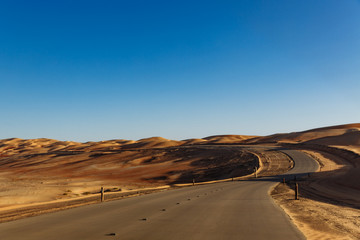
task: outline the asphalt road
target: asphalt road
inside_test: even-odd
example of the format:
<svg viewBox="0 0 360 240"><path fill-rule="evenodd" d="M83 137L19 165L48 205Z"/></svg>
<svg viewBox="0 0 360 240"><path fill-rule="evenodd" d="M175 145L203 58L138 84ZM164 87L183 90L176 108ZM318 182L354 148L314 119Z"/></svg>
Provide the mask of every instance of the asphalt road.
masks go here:
<svg viewBox="0 0 360 240"><path fill-rule="evenodd" d="M251 181L237 181L190 187L172 190L115 201L81 207L0 224L0 240L43 240L61 239L66 240L137 239L154 239L158 240L165 239L214 239L218 240L245 239L305 239L301 232L297 230L283 211L274 204L267 192L279 181L279 177L258 179ZM284 152L293 157L296 166L285 176L292 177L296 174L305 174L317 170L317 165L314 160L299 152L289 150Z"/></svg>

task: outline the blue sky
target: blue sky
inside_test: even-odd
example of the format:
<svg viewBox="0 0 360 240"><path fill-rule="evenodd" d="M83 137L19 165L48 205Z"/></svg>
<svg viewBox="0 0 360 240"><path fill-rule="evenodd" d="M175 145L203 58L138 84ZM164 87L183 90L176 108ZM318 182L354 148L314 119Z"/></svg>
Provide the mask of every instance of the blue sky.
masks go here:
<svg viewBox="0 0 360 240"><path fill-rule="evenodd" d="M88 1L0 1L0 139L13 137L26 138L46 137L62 140L87 141L114 139L137 139L154 136L176 139L199 138L217 134L236 134L265 135L281 132L290 132L331 125L360 122L360 0L288 0L266 1L253 0L219 1Z"/></svg>

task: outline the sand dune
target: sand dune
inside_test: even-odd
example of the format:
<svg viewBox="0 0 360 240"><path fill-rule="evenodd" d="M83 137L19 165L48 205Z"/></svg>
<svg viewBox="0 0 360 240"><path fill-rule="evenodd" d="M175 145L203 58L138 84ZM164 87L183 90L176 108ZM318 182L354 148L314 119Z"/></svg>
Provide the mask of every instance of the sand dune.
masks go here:
<svg viewBox="0 0 360 240"><path fill-rule="evenodd" d="M181 141L170 140L160 137L153 137L149 138L141 139L133 143L123 145L123 148L164 148L169 147L182 145L185 142Z"/></svg>
<svg viewBox="0 0 360 240"><path fill-rule="evenodd" d="M331 136L319 138L312 140L306 142L308 143L326 145L330 145L349 146L360 146L360 130L350 129L344 133L340 135L335 136Z"/></svg>
<svg viewBox="0 0 360 240"><path fill-rule="evenodd" d="M203 144L207 142L208 141L204 139L200 139L192 138L194 139L189 139L183 140L184 142L183 146L184 145L190 145L199 144Z"/></svg>
<svg viewBox="0 0 360 240"><path fill-rule="evenodd" d="M0 207L12 204L21 204L70 198L97 191L103 185L110 188L126 190L127 189L185 182L191 182L193 178L202 181L225 178L235 175L245 175L252 172L257 159L254 155L242 150L234 151L226 149L206 148L206 152L199 146L182 148L183 145L207 142L206 140L198 140L176 141L158 137L135 140L112 140L96 142L88 142L84 143L59 141L50 139L8 139L0 140L0 178L1 182L0 199ZM234 168L241 169L234 172Z"/></svg>
<svg viewBox="0 0 360 240"><path fill-rule="evenodd" d="M217 135L213 136L210 136L202 139L207 140L207 143L233 143L231 144L237 143L241 143L245 140L251 139L255 137L254 136L238 135Z"/></svg>
<svg viewBox="0 0 360 240"><path fill-rule="evenodd" d="M359 140L360 132L360 124L346 124L348 125L343 125L320 128L309 130L301 132L288 133L284 134L276 134L268 136L262 137L258 137L243 141L249 143L267 143L272 142L303 143L308 143L328 145L337 145L341 146L352 145L356 145L360 146Z"/></svg>
<svg viewBox="0 0 360 240"><path fill-rule="evenodd" d="M339 129L351 129L355 128L360 129L360 123L354 123L350 124L347 124L331 126L319 128L308 130L303 132L318 131L326 130Z"/></svg>

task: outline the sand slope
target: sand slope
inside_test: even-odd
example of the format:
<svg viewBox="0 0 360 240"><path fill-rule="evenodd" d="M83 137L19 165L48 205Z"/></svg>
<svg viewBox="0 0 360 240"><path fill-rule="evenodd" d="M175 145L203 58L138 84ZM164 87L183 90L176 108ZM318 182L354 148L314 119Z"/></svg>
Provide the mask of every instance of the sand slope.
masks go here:
<svg viewBox="0 0 360 240"><path fill-rule="evenodd" d="M238 135L214 135L216 136L211 136L204 138L202 138L208 142L205 143L214 143L212 144L221 143L230 143L232 144L237 143L241 143L245 140L251 139L255 137L254 136Z"/></svg>
<svg viewBox="0 0 360 240"><path fill-rule="evenodd" d="M301 132L288 133L284 134L276 134L268 136L262 137L258 137L246 140L243 142L250 143L264 143L275 142L298 143L308 143L328 145L340 145L344 146L349 145L355 145L360 146L359 135L360 137L360 124L347 124L343 125L321 128L319 128Z"/></svg>

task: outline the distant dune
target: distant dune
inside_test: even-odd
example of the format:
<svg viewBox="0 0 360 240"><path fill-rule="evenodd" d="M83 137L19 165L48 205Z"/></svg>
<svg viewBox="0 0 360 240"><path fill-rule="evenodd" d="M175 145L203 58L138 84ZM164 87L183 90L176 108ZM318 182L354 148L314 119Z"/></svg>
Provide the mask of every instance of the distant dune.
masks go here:
<svg viewBox="0 0 360 240"><path fill-rule="evenodd" d="M250 139L244 141L243 143L268 143L272 142L275 143L279 142L296 143L308 143L328 145L344 146L351 145L360 145L359 141L360 131L360 124L349 124L345 125L342 125L320 128L299 132L290 133L282 134L276 134L268 136L262 137L257 137Z"/></svg>
<svg viewBox="0 0 360 240"><path fill-rule="evenodd" d="M198 144L202 144L207 142L207 140L203 139L185 139L187 140L182 140L184 141L184 145L189 145Z"/></svg>
<svg viewBox="0 0 360 240"><path fill-rule="evenodd" d="M314 129L305 131L282 134L276 134L262 137L256 136L234 135L221 135L211 136L200 139L190 139L179 141L166 139L161 137L154 137L142 139L136 141L119 139L96 142L89 142L83 143L68 141L60 141L44 138L27 140L23 139L15 138L0 140L0 157L21 156L32 154L41 154L50 153L66 155L65 152L68 154L97 152L98 151L102 152L118 150L147 149L170 148L168 147L216 144L250 144L273 143L306 143L327 145L340 146L348 146L353 147L360 146L360 123L355 124L348 124Z"/></svg>
<svg viewBox="0 0 360 240"><path fill-rule="evenodd" d="M351 145L359 145L360 147L360 131L355 129L350 129L345 132L345 133L334 136L323 137L312 140L307 141L307 143L321 144L324 145L344 145L342 146Z"/></svg>
<svg viewBox="0 0 360 240"><path fill-rule="evenodd" d="M202 138L208 142L206 143L241 143L245 140L252 139L256 136L235 135L217 135L215 136L211 136L204 138Z"/></svg>
<svg viewBox="0 0 360 240"><path fill-rule="evenodd" d="M133 143L129 144L125 144L121 147L126 148L163 148L177 146L184 144L184 142L182 141L169 140L161 137L153 137L149 138L141 139Z"/></svg>

